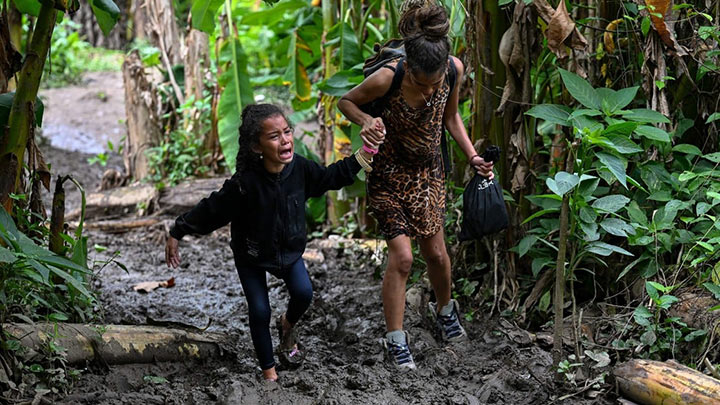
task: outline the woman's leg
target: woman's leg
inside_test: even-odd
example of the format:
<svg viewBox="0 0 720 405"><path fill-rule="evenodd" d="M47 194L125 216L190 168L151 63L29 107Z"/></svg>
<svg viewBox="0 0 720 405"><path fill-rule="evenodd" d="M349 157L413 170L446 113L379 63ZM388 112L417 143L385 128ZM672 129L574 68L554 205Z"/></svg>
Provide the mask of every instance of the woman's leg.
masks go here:
<svg viewBox="0 0 720 405"><path fill-rule="evenodd" d="M382 291L383 308L386 322L387 331L389 332L402 330L405 306L405 293L407 280L410 274L413 259L412 254L410 238L406 235L400 235L388 241L388 263L383 280Z"/></svg>
<svg viewBox="0 0 720 405"><path fill-rule="evenodd" d="M287 330L294 326L309 307L312 301L313 295L312 285L306 268L303 259L299 259L288 270L283 277L289 292L290 298L285 316L283 320L284 326Z"/></svg>
<svg viewBox="0 0 720 405"><path fill-rule="evenodd" d="M250 331L253 343L260 366L266 379L277 380L277 375L275 372L275 365L270 328L271 309L270 308L267 288L266 273L258 269L238 267L238 272L243 290L248 304L249 320Z"/></svg>
<svg viewBox="0 0 720 405"><path fill-rule="evenodd" d="M436 297L438 308L442 308L449 303L451 296L451 266L444 239L444 230L442 229L434 235L428 238L422 239L418 239L418 243L420 251L427 264L428 276Z"/></svg>

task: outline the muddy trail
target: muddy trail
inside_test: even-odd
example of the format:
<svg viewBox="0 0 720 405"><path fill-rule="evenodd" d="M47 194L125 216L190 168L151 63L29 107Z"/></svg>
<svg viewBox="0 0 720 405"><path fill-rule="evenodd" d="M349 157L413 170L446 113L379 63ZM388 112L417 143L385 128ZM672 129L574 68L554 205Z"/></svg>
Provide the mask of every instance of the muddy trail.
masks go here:
<svg viewBox="0 0 720 405"><path fill-rule="evenodd" d="M89 259L96 262L96 276L93 282L103 307L103 322L110 324L144 324L202 328L228 335L222 357L201 362L140 364L103 367L92 363L84 369L72 392L59 403L69 404L237 404L241 403L348 404L536 404L559 403L573 404L610 403L607 399L582 399L582 394L559 402L558 397L569 393L553 385L550 352L525 338L529 334L502 320L477 318L464 324L471 339L447 347L436 340L423 298L409 300L405 322L418 370L400 374L385 364L379 338L385 333L382 311L380 269L384 267L385 254L376 248L330 239L310 241L308 248L311 257L306 261L314 289L314 302L298 325L300 338L308 353L304 364L298 370L279 370L279 384L262 381L249 335L247 307L229 248L229 231L227 227L203 238L186 237L180 244L182 267L171 271L164 261L164 244L168 228L173 218L168 217L152 227L119 234L90 231L88 246L103 246L105 251L91 250ZM89 192L95 189L105 168L86 163L97 152L60 149L45 142L42 147L55 175L70 173L76 175ZM285 311L288 295L282 282L269 275L270 301L274 319ZM133 286L140 282L165 280L175 278L175 287L158 289L146 294L134 291ZM68 192L68 210L77 207L79 195ZM112 264L103 267L100 263L115 256L128 270ZM51 140L63 137L48 127L43 136ZM114 154L107 165L120 168L122 160ZM415 297L429 295L420 282ZM75 116L76 122L93 122L92 117ZM112 84L96 81L93 85L112 89ZM272 321L274 346L278 343L277 332ZM52 99L46 114L54 115ZM91 110L76 105L74 110L79 112ZM87 103L98 102L87 96Z"/></svg>

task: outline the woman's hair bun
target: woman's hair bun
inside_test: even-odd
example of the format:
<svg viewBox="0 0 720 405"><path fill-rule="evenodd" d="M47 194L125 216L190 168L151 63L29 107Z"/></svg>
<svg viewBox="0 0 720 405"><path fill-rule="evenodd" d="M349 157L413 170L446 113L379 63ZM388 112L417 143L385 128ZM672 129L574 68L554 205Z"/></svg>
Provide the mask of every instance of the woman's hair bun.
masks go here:
<svg viewBox="0 0 720 405"><path fill-rule="evenodd" d="M417 2L409 4L405 3L406 7L399 21L399 31L404 38L423 37L428 40L435 41L444 40L449 32L450 25L446 11L444 7L431 3L420 3Z"/></svg>

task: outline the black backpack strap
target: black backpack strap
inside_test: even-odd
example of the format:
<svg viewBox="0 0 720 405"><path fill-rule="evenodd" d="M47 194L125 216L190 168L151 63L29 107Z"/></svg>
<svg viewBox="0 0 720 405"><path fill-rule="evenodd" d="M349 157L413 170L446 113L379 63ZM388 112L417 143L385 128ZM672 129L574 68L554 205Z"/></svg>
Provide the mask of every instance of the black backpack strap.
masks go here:
<svg viewBox="0 0 720 405"><path fill-rule="evenodd" d="M394 69L390 66L386 65L384 66L392 69L395 73L390 87L384 96L388 96L396 90L400 88L404 77L405 70L404 66L404 62L405 58L404 57L399 59L397 64Z"/></svg>
<svg viewBox="0 0 720 405"><path fill-rule="evenodd" d="M443 133L441 137L441 151L444 169L446 176L449 175L452 170L448 147L447 137L445 133L444 126L443 128ZM457 69L453 60L452 57L449 57L449 67L448 78L450 89L450 94L454 90L456 79L457 73Z"/></svg>

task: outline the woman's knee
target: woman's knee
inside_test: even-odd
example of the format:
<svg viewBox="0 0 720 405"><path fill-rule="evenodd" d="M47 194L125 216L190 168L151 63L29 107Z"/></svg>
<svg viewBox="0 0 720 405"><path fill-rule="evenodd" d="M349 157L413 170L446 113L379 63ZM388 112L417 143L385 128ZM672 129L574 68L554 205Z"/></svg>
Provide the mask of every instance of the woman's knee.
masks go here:
<svg viewBox="0 0 720 405"><path fill-rule="evenodd" d="M408 252L399 252L395 254L390 258L388 267L387 272L395 272L405 277L409 276L412 268L413 258L412 254L409 250Z"/></svg>
<svg viewBox="0 0 720 405"><path fill-rule="evenodd" d="M440 268L449 267L449 257L445 249L435 249L434 250L423 255L423 256L427 263L429 267Z"/></svg>

